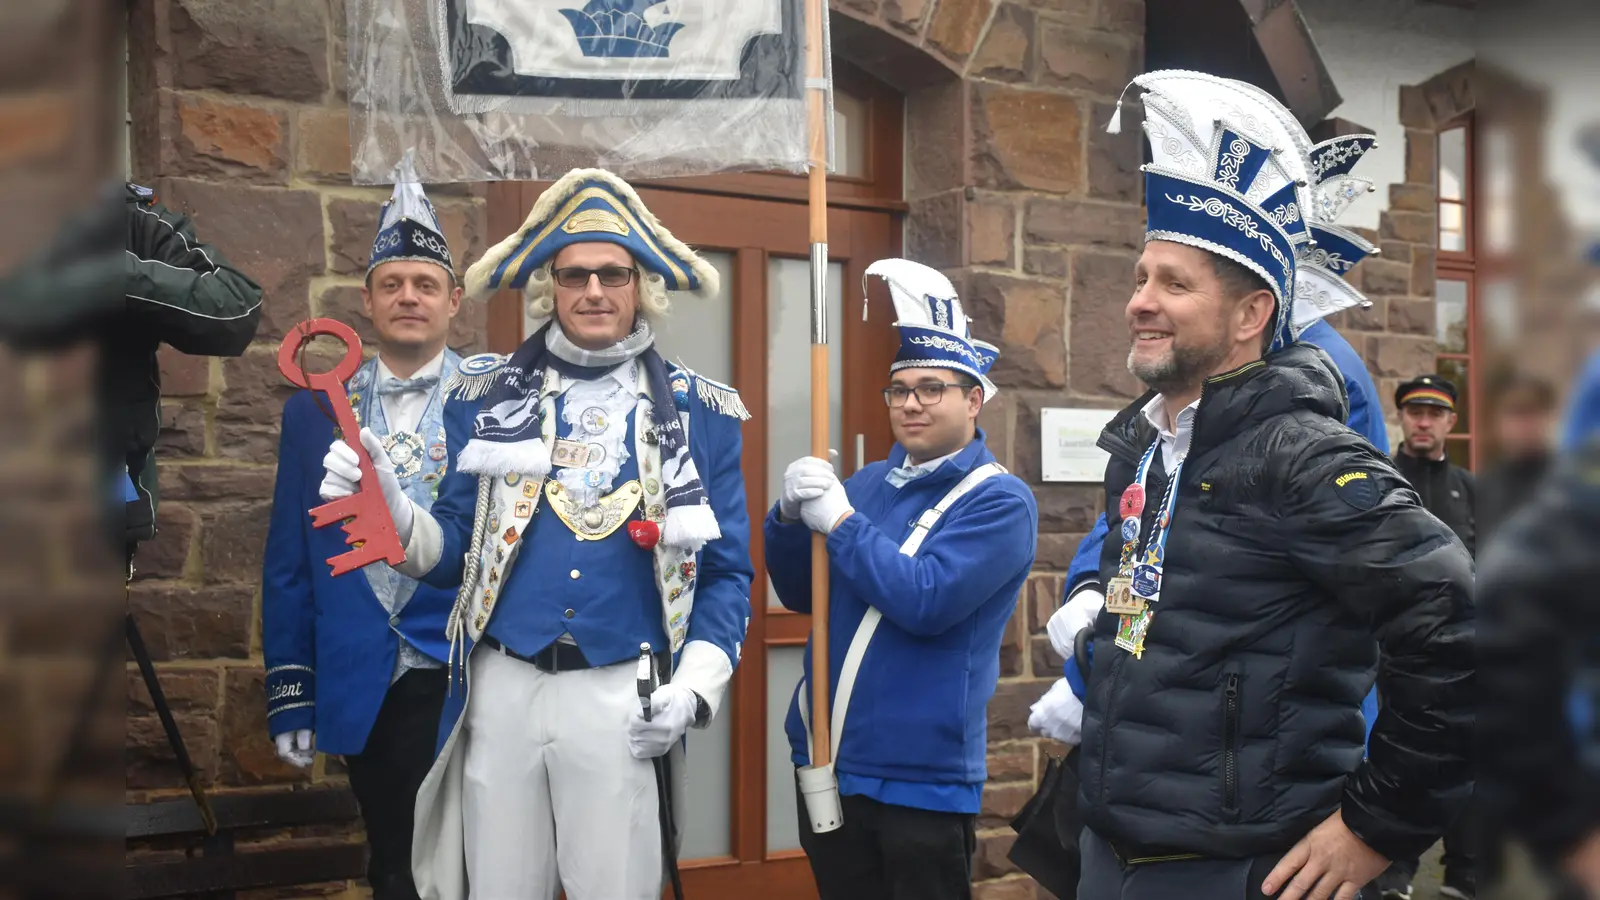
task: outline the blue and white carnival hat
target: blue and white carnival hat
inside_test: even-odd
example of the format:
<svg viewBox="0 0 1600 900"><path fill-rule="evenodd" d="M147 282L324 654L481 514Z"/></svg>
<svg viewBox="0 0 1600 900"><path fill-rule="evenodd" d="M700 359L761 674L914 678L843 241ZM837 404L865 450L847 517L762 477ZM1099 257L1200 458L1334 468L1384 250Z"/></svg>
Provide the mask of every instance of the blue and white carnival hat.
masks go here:
<svg viewBox="0 0 1600 900"><path fill-rule="evenodd" d="M370 257L368 274L380 264L395 261L419 261L437 263L454 276L453 262L434 208L426 197L414 170L414 149L408 149L395 169L393 194L380 210L379 228Z"/></svg>
<svg viewBox="0 0 1600 900"><path fill-rule="evenodd" d="M888 284L897 315L895 325L900 331L900 347L889 371L923 367L952 369L972 376L982 386L985 403L994 397L998 390L986 375L998 357L998 348L973 339L970 332L970 318L966 316L954 287L947 277L930 267L903 259L892 258L876 261L867 268L865 275L882 277Z"/></svg>
<svg viewBox="0 0 1600 900"><path fill-rule="evenodd" d="M1271 349L1279 349L1295 341L1291 315L1298 253L1312 239L1302 212L1308 205L1310 141L1293 114L1267 92L1247 83L1192 71L1166 70L1141 75L1128 85L1143 87L1144 129L1151 147L1153 163L1144 166L1148 217L1146 240L1168 240L1192 246L1232 259L1261 276L1278 300ZM1121 99L1106 131L1120 132Z"/></svg>
<svg viewBox="0 0 1600 900"><path fill-rule="evenodd" d="M641 269L663 277L668 291L693 291L705 299L717 296L720 280L715 268L671 234L645 206L635 190L615 174L599 169L574 169L547 189L534 205L522 227L489 250L466 274L465 285L468 297L482 297L502 288L524 289L533 273L550 262L563 248L576 243L602 241L626 248Z"/></svg>
<svg viewBox="0 0 1600 900"><path fill-rule="evenodd" d="M1345 280L1345 275L1362 260L1379 252L1375 246L1358 235L1337 225L1336 221L1356 198L1375 190L1371 180L1350 176L1350 172L1365 154L1377 145L1375 135L1356 134L1334 138L1311 147L1307 162L1309 173L1311 201L1307 209L1311 243L1300 248L1297 266L1292 325L1297 336L1318 319L1347 308L1371 305L1370 301Z"/></svg>

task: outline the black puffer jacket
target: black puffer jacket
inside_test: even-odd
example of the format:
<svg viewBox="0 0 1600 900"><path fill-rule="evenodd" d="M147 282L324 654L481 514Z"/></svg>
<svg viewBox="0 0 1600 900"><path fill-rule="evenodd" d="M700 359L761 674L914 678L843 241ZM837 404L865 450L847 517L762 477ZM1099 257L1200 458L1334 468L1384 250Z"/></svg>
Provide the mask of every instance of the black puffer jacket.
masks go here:
<svg viewBox="0 0 1600 900"><path fill-rule="evenodd" d="M1473 473L1452 463L1447 459L1434 460L1415 457L1398 450L1392 458L1397 470L1411 485L1426 508L1452 529L1463 542L1470 553L1476 556L1478 540L1476 481Z"/></svg>
<svg viewBox="0 0 1600 900"><path fill-rule="evenodd" d="M1542 862L1557 863L1600 828L1600 645L1600 485L1600 435L1559 465L1486 546L1480 571L1483 618L1480 745L1483 799L1493 838L1512 837L1525 842Z"/></svg>
<svg viewBox="0 0 1600 900"><path fill-rule="evenodd" d="M1140 660L1113 645L1119 617L1100 614L1083 729L1080 802L1085 823L1130 859L1187 854L1235 858L1282 853L1341 806L1346 824L1369 845L1390 858L1416 856L1448 826L1470 791L1473 689L1472 563L1460 541L1421 504L1387 459L1343 423L1346 400L1332 363L1319 349L1301 344L1206 382L1196 417L1189 460L1182 471L1159 601ZM1099 567L1103 583L1115 575L1120 552L1118 502L1142 453L1158 436L1140 412L1150 395L1118 414L1098 441L1112 456L1105 478L1110 531ZM1385 701L1364 763L1361 703L1372 684L1382 645L1383 668L1376 676ZM1149 534L1165 485L1151 480L1142 534Z"/></svg>

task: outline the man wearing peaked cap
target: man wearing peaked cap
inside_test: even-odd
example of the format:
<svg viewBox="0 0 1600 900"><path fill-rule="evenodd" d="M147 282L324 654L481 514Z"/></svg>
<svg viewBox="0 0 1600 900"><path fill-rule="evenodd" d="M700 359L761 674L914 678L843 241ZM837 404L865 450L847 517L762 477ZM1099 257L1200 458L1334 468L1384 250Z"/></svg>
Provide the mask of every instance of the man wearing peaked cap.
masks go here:
<svg viewBox="0 0 1600 900"><path fill-rule="evenodd" d="M1422 504L1454 532L1470 553L1477 553L1476 477L1471 472L1454 464L1447 456L1447 436L1457 423L1457 387L1448 379L1428 372L1400 385L1393 394L1402 429L1402 441L1392 456L1395 466L1418 494ZM1444 832L1444 878L1441 896L1470 900L1474 896L1480 822L1472 805ZM1420 864L1417 856L1396 859L1378 882L1384 900L1409 897L1413 879Z"/></svg>
<svg viewBox="0 0 1600 900"><path fill-rule="evenodd" d="M716 296L717 272L658 223L628 184L603 170L575 170L546 190L520 229L494 247L466 273L467 293L476 298L506 287L523 290L533 315L551 320L508 357L488 354L467 358L448 379L444 422L449 458L438 501L428 510L384 484L408 558L399 571L457 595L447 626L456 678L440 728L441 750L418 796L413 870L421 897L439 900L554 896L564 890L569 900L644 900L659 897L673 834L663 835L654 760L670 753L669 782L681 779L685 731L708 726L724 698L748 625L751 570L741 455L740 421L748 416L735 391L661 359L650 322L669 308L668 290ZM644 719L635 679L642 644L649 644L662 683L648 699L652 715Z"/></svg>
<svg viewBox="0 0 1600 900"><path fill-rule="evenodd" d="M986 776L986 705L996 689L1000 638L1034 559L1038 514L1029 488L997 464L975 419L996 390L986 375L998 351L972 338L959 298L946 277L918 263L894 259L875 262L866 273L887 280L898 317L900 347L883 393L896 443L887 460L868 465L842 483L828 462L807 456L789 465L781 497L765 521L765 559L781 604L797 612L811 612L810 534L825 533L830 564L830 612L831 768L811 768L809 681L814 663L809 646L785 726L799 779L801 840L823 899L932 900L969 897L976 817ZM826 830L842 814L842 827Z"/></svg>
<svg viewBox="0 0 1600 900"><path fill-rule="evenodd" d="M1349 410L1338 372L1324 352L1299 340L1293 308L1304 260L1321 249L1350 260L1360 247L1321 239L1304 213L1313 203L1313 147L1289 111L1258 87L1194 72L1162 71L1138 77L1154 163L1145 167L1149 227L1124 313L1130 336L1129 368L1150 390L1114 417L1098 441L1110 455L1105 484L1109 533L1097 562L1106 608L1095 617L1079 759L1082 873L1079 900L1218 900L1257 896L1352 899L1394 859L1424 850L1461 810L1471 786L1473 635L1470 556L1444 525L1426 511L1386 457L1343 423ZM1364 754L1362 704L1376 676L1385 701Z"/></svg>
<svg viewBox="0 0 1600 900"><path fill-rule="evenodd" d="M1447 437L1457 423L1457 387L1448 379L1431 373L1419 376L1400 385L1393 396L1399 414L1403 439L1393 457L1396 467L1417 492L1425 506L1453 530L1471 552L1476 549L1475 479L1472 473L1452 463L1447 456Z"/></svg>
<svg viewBox="0 0 1600 900"><path fill-rule="evenodd" d="M376 900L413 900L418 896L411 875L411 839L415 796L433 760L434 739L446 693L444 626L455 597L450 591L419 583L380 562L335 579L323 561L346 549L338 529L311 529L307 512L340 491L322 483L334 425L314 394L299 391L285 403L273 507L263 564L263 631L269 728L281 758L300 767L310 766L315 750L345 756L352 788L360 805L370 849L368 876ZM373 461L400 490L397 496L426 510L432 503L447 463L442 376L461 362L445 343L461 297L449 251L432 207L411 172L409 153L397 172L393 196L383 207L362 294L364 311L377 335L377 354L359 368L345 387ZM342 441L334 443L342 464L355 468L354 455Z"/></svg>

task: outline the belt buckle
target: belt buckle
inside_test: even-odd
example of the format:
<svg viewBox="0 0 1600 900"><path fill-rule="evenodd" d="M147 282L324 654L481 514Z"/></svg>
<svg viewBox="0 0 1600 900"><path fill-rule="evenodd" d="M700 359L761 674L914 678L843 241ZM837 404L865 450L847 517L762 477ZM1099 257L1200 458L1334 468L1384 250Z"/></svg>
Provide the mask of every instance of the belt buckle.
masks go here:
<svg viewBox="0 0 1600 900"><path fill-rule="evenodd" d="M558 654L553 643L550 646L534 654L530 661L538 668L549 674L555 674L561 671Z"/></svg>

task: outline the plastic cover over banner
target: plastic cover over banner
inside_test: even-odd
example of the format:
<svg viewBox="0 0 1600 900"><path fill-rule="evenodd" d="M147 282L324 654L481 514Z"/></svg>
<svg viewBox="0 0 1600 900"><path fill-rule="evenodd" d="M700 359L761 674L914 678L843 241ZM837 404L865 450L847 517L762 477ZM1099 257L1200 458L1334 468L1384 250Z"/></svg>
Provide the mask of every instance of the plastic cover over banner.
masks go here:
<svg viewBox="0 0 1600 900"><path fill-rule="evenodd" d="M353 182L360 184L389 183L404 152L414 148L416 176L424 183L501 180L550 180L575 167L603 167L629 178L656 178L758 170L804 172L808 157L804 0L346 0ZM832 157L831 60L825 56L829 161Z"/></svg>

